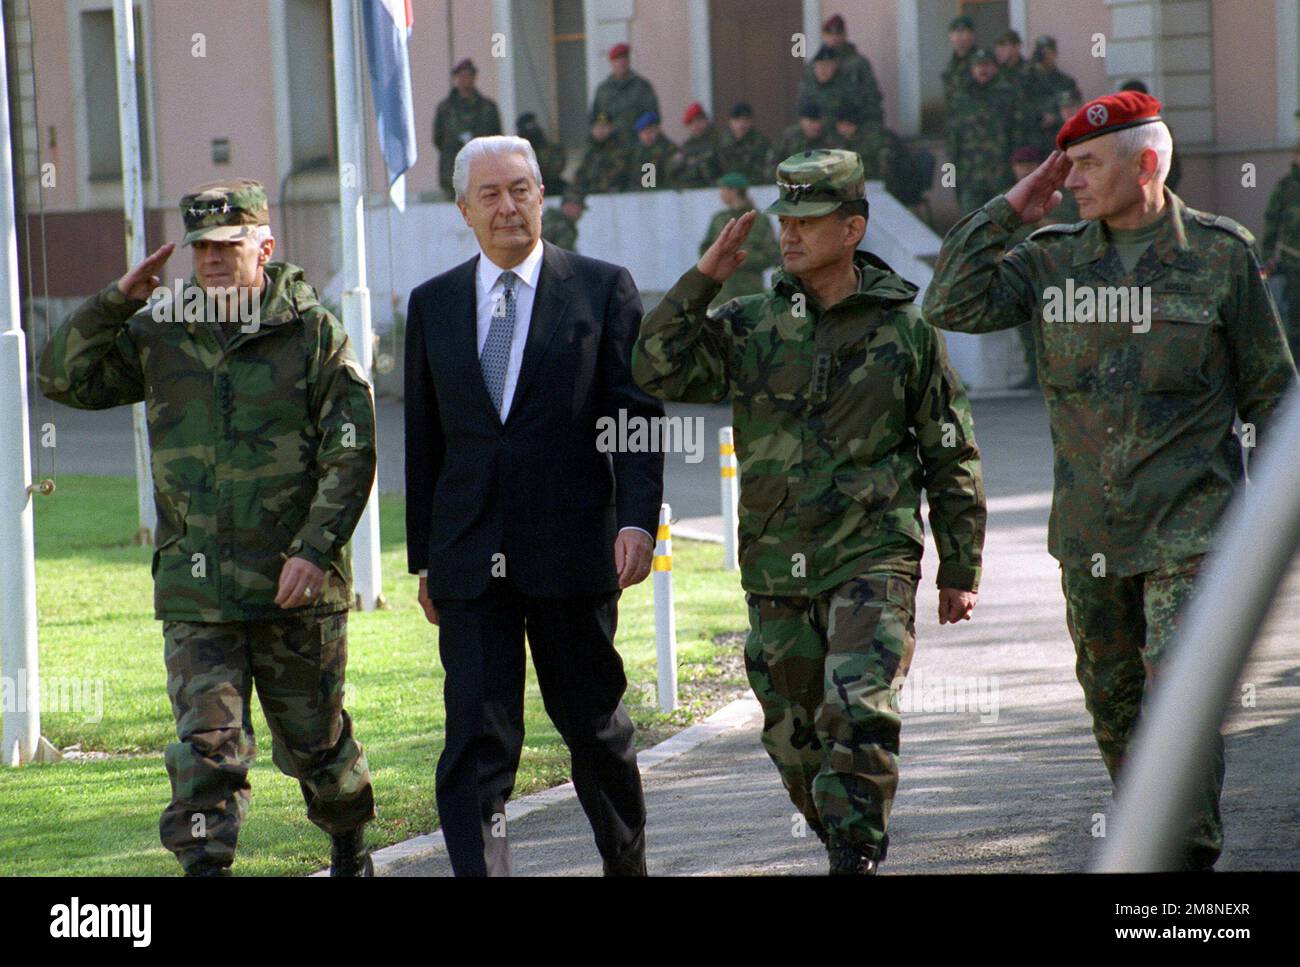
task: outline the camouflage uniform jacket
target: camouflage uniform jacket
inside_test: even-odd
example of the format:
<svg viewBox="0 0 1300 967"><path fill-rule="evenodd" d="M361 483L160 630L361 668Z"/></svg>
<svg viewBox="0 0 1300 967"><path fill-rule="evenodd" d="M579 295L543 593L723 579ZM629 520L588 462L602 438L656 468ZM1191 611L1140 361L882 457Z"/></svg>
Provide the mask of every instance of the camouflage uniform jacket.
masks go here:
<svg viewBox="0 0 1300 967"><path fill-rule="evenodd" d="M837 62L836 79L843 77L853 93L853 101L863 112L863 125L874 127L884 124L883 99L880 88L870 61L859 52L854 44L847 41L835 49ZM817 81L811 60L804 68L799 97L816 96ZM828 123L834 122L834 114L825 116Z"/></svg>
<svg viewBox="0 0 1300 967"><path fill-rule="evenodd" d="M644 114L650 112L659 113L657 96L651 83L630 69L623 79L616 79L611 73L597 86L590 114L606 113L619 132L629 138L633 135L635 122Z"/></svg>
<svg viewBox="0 0 1300 967"><path fill-rule="evenodd" d="M455 156L468 141L475 137L502 134L502 128L496 103L475 90L470 98L462 98L455 88L437 107L433 123L432 140L439 153L439 181L445 191L451 187Z"/></svg>
<svg viewBox="0 0 1300 967"><path fill-rule="evenodd" d="M1262 431L1296 375L1273 302L1262 281L1251 234L1232 219L1192 210L1166 189L1167 228L1127 277L1102 223L1093 221L1043 227L1005 255L1002 249L1020 220L1002 194L960 220L946 237L923 307L927 321L943 329L975 333L1005 329L1029 321L1034 328L1039 378L1045 393L1055 453L1055 489L1048 532L1049 552L1068 567L1094 567L1102 553L1107 575L1129 577L1209 551L1215 525L1243 474L1242 447L1233 430L1234 411ZM1081 287L1142 286L1150 288L1151 310L1148 332L1129 322L1049 322L1044 316L1046 301Z"/></svg>
<svg viewBox="0 0 1300 967"><path fill-rule="evenodd" d="M967 86L973 83L970 72L975 47L960 57L954 50L951 54L942 75L945 104L950 109L956 96Z"/></svg>
<svg viewBox="0 0 1300 967"><path fill-rule="evenodd" d="M1008 126L1010 151L1014 151L1020 147L1040 145L1043 133L1032 83L1031 67L1022 59L1013 66L1000 65L998 73L992 83L1001 90L1009 112Z"/></svg>
<svg viewBox="0 0 1300 967"><path fill-rule="evenodd" d="M1028 71L1028 82L1027 89L1030 95L1029 101L1034 115L1051 114L1054 118L1059 116L1059 97L1064 92L1070 92L1082 103L1082 95L1074 78L1054 68L1048 72L1039 65L1031 65ZM1037 146L1047 154L1055 149L1055 138L1060 126L1054 123L1045 128L1041 127L1041 116Z"/></svg>
<svg viewBox="0 0 1300 967"><path fill-rule="evenodd" d="M991 81L985 86L972 82L958 98L949 133L950 160L957 164L958 183L977 181L992 186L994 191L1011 187L1010 157L1013 149L1011 127L1014 122L1011 99L1006 89Z"/></svg>
<svg viewBox="0 0 1300 967"><path fill-rule="evenodd" d="M576 224L568 218L559 207L549 207L544 210L541 229L542 238L562 248L572 251L576 251L578 233Z"/></svg>
<svg viewBox="0 0 1300 967"><path fill-rule="evenodd" d="M1280 249L1280 259L1288 274L1288 293L1293 285L1296 290L1300 290L1300 164L1293 163L1289 172L1275 187L1270 196L1265 216L1265 232L1262 244L1262 250L1265 258L1272 258Z"/></svg>
<svg viewBox="0 0 1300 967"><path fill-rule="evenodd" d="M281 618L289 614L273 604L285 555L302 557L326 571L327 581L314 604L293 610L293 615L336 612L351 606L350 563L346 545L365 506L375 472L374 412L370 386L353 356L343 325L323 308L297 266L272 261L267 267L259 327L224 342L217 321L155 323L146 304L123 296L114 283L81 305L53 334L40 360L39 385L46 397L77 408L94 410L145 401L158 520L153 565L157 619L214 622Z"/></svg>
<svg viewBox="0 0 1300 967"><path fill-rule="evenodd" d="M723 174L733 171L742 172L752 185L773 183L775 179L775 168L779 159L773 159L772 145L768 138L756 128L751 128L742 139L737 140L730 130L725 130L719 138L718 151L719 165Z"/></svg>
<svg viewBox="0 0 1300 967"><path fill-rule="evenodd" d="M562 143L551 141L539 143L533 143L534 151L537 157L543 183L549 196L561 195L565 192L564 170L567 164L567 151Z"/></svg>
<svg viewBox="0 0 1300 967"><path fill-rule="evenodd" d="M649 147L637 140L633 160L634 167L631 188L635 190L659 190L676 187L672 181L672 162L679 148L661 132ZM644 183L646 173L645 164L653 164L655 180L652 186Z"/></svg>
<svg viewBox="0 0 1300 967"><path fill-rule="evenodd" d="M573 178L572 187L583 195L626 191L632 183L633 167L633 148L618 132L614 132L601 143L589 137L587 149Z"/></svg>
<svg viewBox="0 0 1300 967"><path fill-rule="evenodd" d="M739 520L741 579L745 590L765 595L804 596L818 595L867 570L892 570L918 576L923 543L919 492L927 490L940 559L938 585L973 590L978 584L986 517L978 451L962 383L949 365L943 343L912 302L918 290L874 256L859 251L855 256L860 290L825 311L783 270L776 272L773 290L737 299L706 316L705 308L720 286L692 267L645 319L633 355L633 375L646 391L665 400L715 404L731 394L741 485Z"/></svg>
<svg viewBox="0 0 1300 967"><path fill-rule="evenodd" d="M681 146L672 164L671 183L675 189L714 187L723 173L719 162L717 129L711 125L700 136L687 138Z"/></svg>

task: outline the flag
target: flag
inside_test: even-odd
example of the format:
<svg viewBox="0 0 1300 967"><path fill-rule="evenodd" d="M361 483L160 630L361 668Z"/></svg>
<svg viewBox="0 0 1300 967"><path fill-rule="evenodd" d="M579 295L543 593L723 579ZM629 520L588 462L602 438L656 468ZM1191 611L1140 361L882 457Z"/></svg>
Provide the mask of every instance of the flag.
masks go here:
<svg viewBox="0 0 1300 967"><path fill-rule="evenodd" d="M413 25L412 0L362 0L361 5L367 58L372 94L374 98L380 147L388 173L391 196L396 207L405 210L404 172L416 162L417 150L409 62L408 41Z"/></svg>

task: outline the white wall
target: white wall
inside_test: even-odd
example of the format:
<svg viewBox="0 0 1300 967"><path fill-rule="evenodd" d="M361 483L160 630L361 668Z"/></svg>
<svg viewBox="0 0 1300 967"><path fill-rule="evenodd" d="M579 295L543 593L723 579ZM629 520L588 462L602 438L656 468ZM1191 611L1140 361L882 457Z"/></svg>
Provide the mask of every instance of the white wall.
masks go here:
<svg viewBox="0 0 1300 967"><path fill-rule="evenodd" d="M720 204L716 189L593 195L579 226L578 252L628 267L639 289L655 302L698 258L698 246ZM393 304L403 309L413 287L477 254L477 242L456 208L449 203L409 205L404 215L385 208L371 213L368 223L368 269L377 329L389 326ZM939 252L940 237L885 191L879 182L868 183L871 216L865 246L901 275L920 287L919 303L933 275L930 265ZM953 333L945 335L952 363L975 392L993 392L1005 388L1019 376L1020 347L1014 332L979 337ZM776 198L776 186L758 186L749 191L760 210ZM337 282L327 288L327 294L336 297Z"/></svg>

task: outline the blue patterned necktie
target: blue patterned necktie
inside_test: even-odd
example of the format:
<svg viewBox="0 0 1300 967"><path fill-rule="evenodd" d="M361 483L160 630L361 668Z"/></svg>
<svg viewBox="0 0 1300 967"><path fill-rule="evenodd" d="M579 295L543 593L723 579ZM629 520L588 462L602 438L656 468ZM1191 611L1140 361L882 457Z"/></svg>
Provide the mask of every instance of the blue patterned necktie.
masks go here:
<svg viewBox="0 0 1300 967"><path fill-rule="evenodd" d="M501 413L504 388L510 359L511 347L516 321L516 309L515 286L518 277L511 270L501 273L500 280L504 290L494 304L489 330L480 361L483 377L494 406Z"/></svg>

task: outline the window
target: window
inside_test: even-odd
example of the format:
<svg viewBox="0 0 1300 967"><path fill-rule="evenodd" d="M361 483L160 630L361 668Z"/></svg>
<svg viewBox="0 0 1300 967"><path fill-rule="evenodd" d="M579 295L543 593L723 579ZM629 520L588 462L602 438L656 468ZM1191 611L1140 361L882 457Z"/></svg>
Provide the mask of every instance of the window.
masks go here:
<svg viewBox="0 0 1300 967"><path fill-rule="evenodd" d="M285 6L285 35L287 39L290 146L292 165L295 170L311 168L331 168L337 166L337 150L331 6L328 0L288 0Z"/></svg>
<svg viewBox="0 0 1300 967"><path fill-rule="evenodd" d="M83 65L83 84L82 97L87 136L88 176L91 181L119 181L122 176L115 38L112 9L82 11L80 15L81 50ZM144 179L148 180L150 169L150 149L147 124L148 108L144 61L146 47L140 10L134 9L134 23L136 54L136 83L141 164Z"/></svg>

